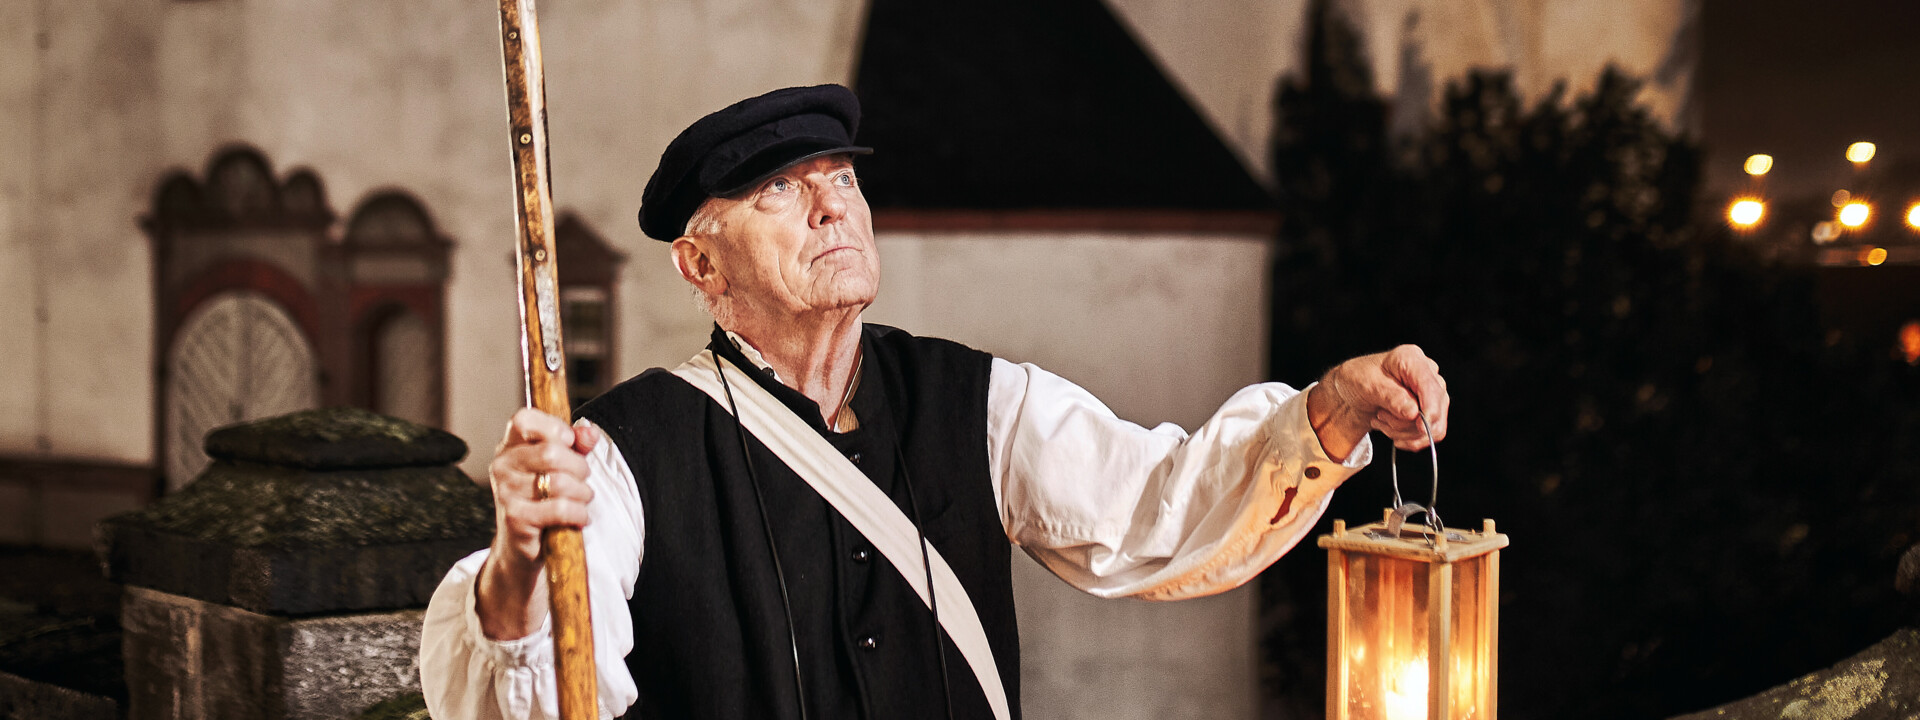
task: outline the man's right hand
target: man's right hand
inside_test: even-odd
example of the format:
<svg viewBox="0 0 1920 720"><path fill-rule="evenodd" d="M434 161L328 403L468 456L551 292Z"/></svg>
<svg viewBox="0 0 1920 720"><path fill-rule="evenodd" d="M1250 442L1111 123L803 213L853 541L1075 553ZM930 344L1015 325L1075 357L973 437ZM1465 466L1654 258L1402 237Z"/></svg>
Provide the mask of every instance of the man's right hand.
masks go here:
<svg viewBox="0 0 1920 720"><path fill-rule="evenodd" d="M1428 446L1428 428L1435 443L1447 435L1450 398L1437 364L1414 345L1402 345L1388 352L1352 358L1329 370L1307 398L1309 420L1330 459L1344 460L1371 430L1381 430L1402 450L1420 450Z"/></svg>
<svg viewBox="0 0 1920 720"><path fill-rule="evenodd" d="M496 640L519 639L539 629L548 612L547 597L541 578L543 564L541 536L548 527L584 527L588 522L587 506L594 494L584 480L589 472L585 456L603 439L599 431L583 421L572 428L553 415L525 407L515 413L488 469L496 510L496 532L488 558L479 575L476 590L476 608L485 635ZM543 498L541 476L546 476Z"/></svg>

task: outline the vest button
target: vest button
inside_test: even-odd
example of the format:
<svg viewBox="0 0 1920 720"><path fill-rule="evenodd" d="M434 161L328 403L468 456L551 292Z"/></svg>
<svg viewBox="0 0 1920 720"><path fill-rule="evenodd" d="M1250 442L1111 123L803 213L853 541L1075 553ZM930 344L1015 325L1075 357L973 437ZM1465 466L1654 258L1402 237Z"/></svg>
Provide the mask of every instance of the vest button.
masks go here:
<svg viewBox="0 0 1920 720"><path fill-rule="evenodd" d="M871 551L863 547L853 551L852 558L856 563L867 563L871 557Z"/></svg>
<svg viewBox="0 0 1920 720"><path fill-rule="evenodd" d="M862 453L858 452L853 452L849 457L850 461L857 465L861 463L862 457Z"/></svg>
<svg viewBox="0 0 1920 720"><path fill-rule="evenodd" d="M1308 479L1316 479L1321 475L1321 471L1320 467L1310 466L1304 470L1304 476Z"/></svg>
<svg viewBox="0 0 1920 720"><path fill-rule="evenodd" d="M875 650L879 647L879 641L877 637L869 635L862 638L857 642L861 649L870 651Z"/></svg>

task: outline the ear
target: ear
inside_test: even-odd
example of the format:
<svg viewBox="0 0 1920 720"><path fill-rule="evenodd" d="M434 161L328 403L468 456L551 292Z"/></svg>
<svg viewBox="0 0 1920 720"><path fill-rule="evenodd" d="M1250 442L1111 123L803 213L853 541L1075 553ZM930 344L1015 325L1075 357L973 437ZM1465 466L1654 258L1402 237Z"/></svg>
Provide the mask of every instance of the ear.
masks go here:
<svg viewBox="0 0 1920 720"><path fill-rule="evenodd" d="M690 236L682 236L672 243L671 250L675 267L684 279L707 295L717 297L725 294L728 284L726 277L721 273L713 261L708 248L702 247L701 242Z"/></svg>

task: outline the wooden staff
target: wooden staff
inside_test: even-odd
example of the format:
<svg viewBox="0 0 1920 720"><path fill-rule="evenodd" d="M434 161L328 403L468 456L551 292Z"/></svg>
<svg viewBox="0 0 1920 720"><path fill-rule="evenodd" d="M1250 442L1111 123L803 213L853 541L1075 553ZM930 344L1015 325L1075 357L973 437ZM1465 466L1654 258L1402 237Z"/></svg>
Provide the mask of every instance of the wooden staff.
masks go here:
<svg viewBox="0 0 1920 720"><path fill-rule="evenodd" d="M556 278L543 69L534 0L500 0L505 80L516 188L516 213L519 229L518 256L523 364L528 405L570 422ZM543 535L542 552L548 580L560 717L564 720L592 720L598 717L597 692L584 548L578 528L548 528Z"/></svg>

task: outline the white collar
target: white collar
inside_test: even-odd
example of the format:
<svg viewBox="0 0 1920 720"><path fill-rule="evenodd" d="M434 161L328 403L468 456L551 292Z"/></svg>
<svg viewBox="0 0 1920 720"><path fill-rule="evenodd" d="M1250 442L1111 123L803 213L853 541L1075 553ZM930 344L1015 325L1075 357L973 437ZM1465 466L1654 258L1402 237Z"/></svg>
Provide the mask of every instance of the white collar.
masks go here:
<svg viewBox="0 0 1920 720"><path fill-rule="evenodd" d="M724 334L742 354L748 360L761 370L778 380L780 379L777 373L765 359L762 353L743 338L732 331L728 330Z"/></svg>

